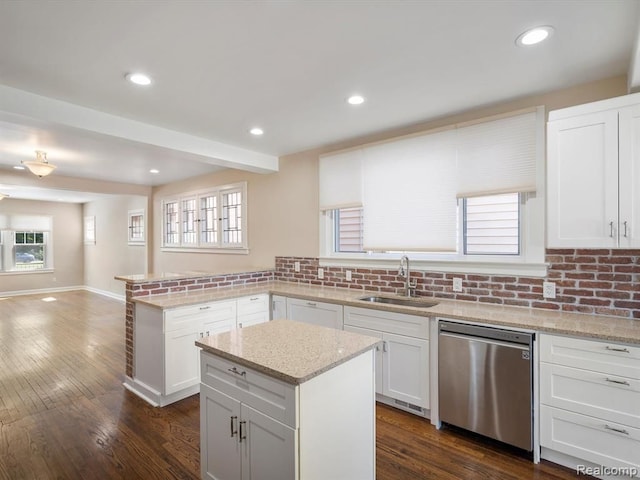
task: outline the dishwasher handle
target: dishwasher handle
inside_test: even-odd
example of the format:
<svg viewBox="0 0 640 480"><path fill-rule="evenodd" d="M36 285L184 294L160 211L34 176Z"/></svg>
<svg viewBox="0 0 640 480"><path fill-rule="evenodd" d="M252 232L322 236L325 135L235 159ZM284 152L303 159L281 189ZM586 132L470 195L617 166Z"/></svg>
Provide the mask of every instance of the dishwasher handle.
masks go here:
<svg viewBox="0 0 640 480"><path fill-rule="evenodd" d="M469 342L479 342L491 345L501 346L510 348L514 348L526 351L530 350L529 345L522 344L487 338L454 333L447 332L441 330L439 334L442 337L448 337L458 339Z"/></svg>

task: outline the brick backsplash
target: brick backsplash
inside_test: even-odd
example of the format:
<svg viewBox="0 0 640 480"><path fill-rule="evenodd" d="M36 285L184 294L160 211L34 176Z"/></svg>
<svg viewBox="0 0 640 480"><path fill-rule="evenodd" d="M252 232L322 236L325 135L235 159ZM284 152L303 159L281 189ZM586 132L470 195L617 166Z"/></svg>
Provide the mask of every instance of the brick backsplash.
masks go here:
<svg viewBox="0 0 640 480"><path fill-rule="evenodd" d="M640 250L580 249L547 249L546 260L549 265L547 278L506 275L486 275L421 271L411 271L411 278L417 282L417 295L422 296L508 305L640 319ZM324 267L324 279L318 279L319 258L310 257L276 257L275 279L308 284L350 288L356 290L390 293L400 293L404 287L404 280L398 274L397 268L389 269L378 269L343 267ZM552 300L542 298L542 284L546 280L556 283L556 298ZM462 278L463 292L452 292L452 281L454 277ZM346 270L352 271L352 282L346 282ZM300 272L295 271L295 262L300 262Z"/></svg>

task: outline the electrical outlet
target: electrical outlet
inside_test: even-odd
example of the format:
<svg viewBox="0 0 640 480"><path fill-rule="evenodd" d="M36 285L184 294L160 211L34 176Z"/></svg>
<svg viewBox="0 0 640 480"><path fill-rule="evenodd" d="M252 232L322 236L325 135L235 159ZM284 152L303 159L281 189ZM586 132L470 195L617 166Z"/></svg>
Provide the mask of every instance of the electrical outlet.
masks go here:
<svg viewBox="0 0 640 480"><path fill-rule="evenodd" d="M324 279L324 269L321 267L319 267L317 271L317 275L318 279Z"/></svg>
<svg viewBox="0 0 640 480"><path fill-rule="evenodd" d="M453 287L452 287L454 292L461 292L462 290L462 278L458 277L454 277L453 280Z"/></svg>
<svg viewBox="0 0 640 480"><path fill-rule="evenodd" d="M352 272L350 270L346 270L345 274L346 276L346 281L352 281Z"/></svg>
<svg viewBox="0 0 640 480"><path fill-rule="evenodd" d="M294 271L296 272L300 272L300 263L301 262L297 261L295 262L294 263Z"/></svg>
<svg viewBox="0 0 640 480"><path fill-rule="evenodd" d="M556 297L556 284L553 282L545 282L547 281L543 282L543 297L547 299L555 299Z"/></svg>

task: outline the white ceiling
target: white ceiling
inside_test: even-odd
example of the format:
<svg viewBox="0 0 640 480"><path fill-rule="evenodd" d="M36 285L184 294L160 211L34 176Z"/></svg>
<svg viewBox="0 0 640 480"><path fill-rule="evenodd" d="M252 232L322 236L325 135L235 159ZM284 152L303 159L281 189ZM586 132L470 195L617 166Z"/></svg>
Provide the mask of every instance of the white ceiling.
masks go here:
<svg viewBox="0 0 640 480"><path fill-rule="evenodd" d="M105 1L40 0L22 1L0 0L0 184L3 169L32 158L34 149L43 149L58 168L54 174L148 185L158 185L232 166L261 172L273 171L277 156L334 143L520 97L628 73L635 53L640 7L638 0L422 0L193 1L187 0ZM538 47L518 48L513 40L526 29L536 25L553 25L556 33ZM124 74L138 69L152 75L154 84L146 89L125 83ZM359 107L346 105L345 98L356 91L367 98ZM251 136L247 130L257 124L266 131L262 137ZM160 175L149 175L150 167L160 169Z"/></svg>

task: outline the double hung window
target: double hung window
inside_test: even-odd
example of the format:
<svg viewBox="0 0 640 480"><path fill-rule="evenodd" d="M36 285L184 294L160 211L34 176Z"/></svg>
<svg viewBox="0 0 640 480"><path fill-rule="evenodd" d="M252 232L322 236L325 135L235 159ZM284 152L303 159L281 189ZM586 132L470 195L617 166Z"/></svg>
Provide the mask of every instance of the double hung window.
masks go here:
<svg viewBox="0 0 640 480"><path fill-rule="evenodd" d="M52 250L51 233L52 221L51 217L15 214L16 215L0 215L0 264L2 272L23 272L47 270L53 268L52 259Z"/></svg>

